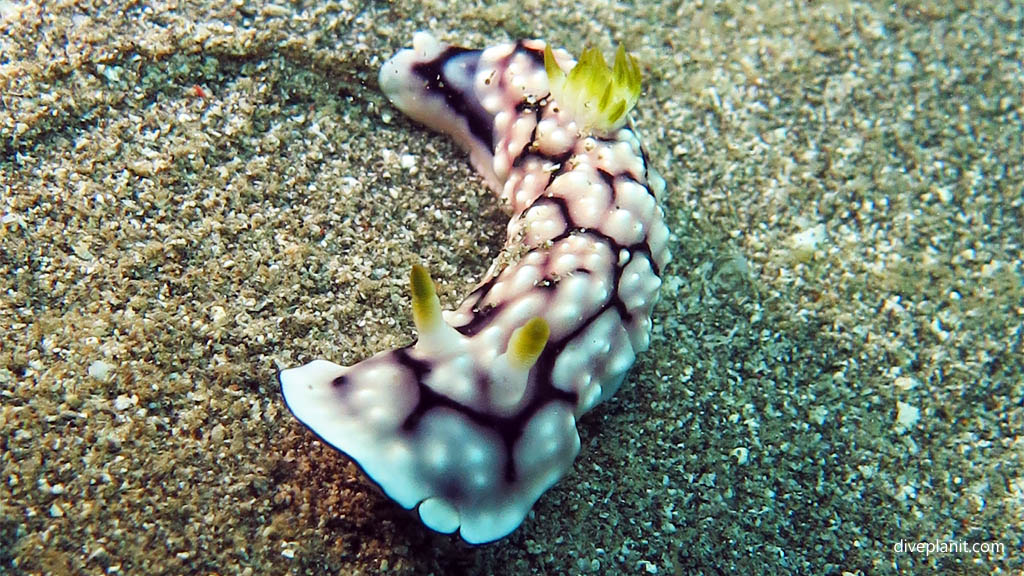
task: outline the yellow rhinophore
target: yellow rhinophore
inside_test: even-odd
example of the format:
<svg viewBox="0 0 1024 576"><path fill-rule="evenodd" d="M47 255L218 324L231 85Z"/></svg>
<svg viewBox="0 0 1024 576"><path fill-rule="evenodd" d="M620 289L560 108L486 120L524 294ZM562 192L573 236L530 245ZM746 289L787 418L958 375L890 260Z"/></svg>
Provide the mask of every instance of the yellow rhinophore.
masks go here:
<svg viewBox="0 0 1024 576"><path fill-rule="evenodd" d="M535 317L514 331L511 335L507 350L510 365L520 370L527 371L536 363L546 344L550 335L549 325L542 317Z"/></svg>
<svg viewBox="0 0 1024 576"><path fill-rule="evenodd" d="M412 296L413 319L417 329L421 335L435 330L440 322L443 322L440 303L435 291L435 287L427 269L422 265L414 264L410 274L410 284Z"/></svg>
<svg viewBox="0 0 1024 576"><path fill-rule="evenodd" d="M463 343L463 339L457 331L446 323L443 316L439 298L436 293L434 284L426 268L416 263L412 268L410 275L410 285L412 296L413 319L419 335L416 347L420 352L431 354L457 353Z"/></svg>
<svg viewBox="0 0 1024 576"><path fill-rule="evenodd" d="M613 66L609 68L600 51L595 48L585 49L575 66L567 75L559 66L549 45L545 47L544 61L551 93L558 105L574 116L577 122L583 130L594 130L602 132L611 132L622 126L629 111L633 109L640 95L641 75L637 61L619 44Z"/></svg>
<svg viewBox="0 0 1024 576"><path fill-rule="evenodd" d="M550 331L548 324L542 317L534 317L512 332L508 344L506 353L497 357L491 367L491 375L490 400L493 407L500 411L515 411L525 398L530 372L538 360L549 339Z"/></svg>

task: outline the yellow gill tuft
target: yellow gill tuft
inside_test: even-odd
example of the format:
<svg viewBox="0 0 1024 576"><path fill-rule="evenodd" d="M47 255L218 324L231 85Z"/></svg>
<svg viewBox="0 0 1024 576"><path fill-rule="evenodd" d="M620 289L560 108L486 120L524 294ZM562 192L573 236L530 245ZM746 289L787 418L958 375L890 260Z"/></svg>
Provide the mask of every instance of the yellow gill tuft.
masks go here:
<svg viewBox="0 0 1024 576"><path fill-rule="evenodd" d="M550 91L557 104L573 116L583 131L611 132L621 127L625 122L627 113L633 109L640 95L641 75L637 61L619 44L613 65L610 69L601 52L595 48L585 49L573 69L567 75L558 64L549 45L545 47L544 62L549 81Z"/></svg>

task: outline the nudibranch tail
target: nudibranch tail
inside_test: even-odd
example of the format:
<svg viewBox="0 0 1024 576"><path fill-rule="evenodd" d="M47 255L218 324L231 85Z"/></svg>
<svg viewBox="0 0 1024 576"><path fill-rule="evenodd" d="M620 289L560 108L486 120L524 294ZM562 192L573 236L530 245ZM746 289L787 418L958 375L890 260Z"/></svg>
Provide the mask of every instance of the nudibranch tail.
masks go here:
<svg viewBox="0 0 1024 576"><path fill-rule="evenodd" d="M409 346L379 353L348 368L322 360L280 372L281 391L292 413L324 441L350 456L386 494L407 509L417 508L424 525L439 532L456 532L469 543L492 542L520 526L537 499L569 470L581 447L575 419L616 393L638 354L649 347L652 311L669 257L668 233L658 201L665 186L625 119L640 93L640 72L635 60L620 47L610 68L597 50L587 50L573 67L570 54L534 40L476 50L447 46L420 32L409 49L400 51L380 69L380 86L391 101L407 115L448 133L469 150L474 165L512 213L505 249L490 271L455 310L444 312L427 269L414 264L409 277L413 318L419 338Z"/></svg>
<svg viewBox="0 0 1024 576"><path fill-rule="evenodd" d="M624 126L626 116L635 106L640 94L641 84L641 71L635 59L619 44L613 66L609 68L600 51L595 48L585 49L578 62L567 74L560 68L550 47L545 47L544 62L552 96L576 118L584 130L595 130L607 133Z"/></svg>

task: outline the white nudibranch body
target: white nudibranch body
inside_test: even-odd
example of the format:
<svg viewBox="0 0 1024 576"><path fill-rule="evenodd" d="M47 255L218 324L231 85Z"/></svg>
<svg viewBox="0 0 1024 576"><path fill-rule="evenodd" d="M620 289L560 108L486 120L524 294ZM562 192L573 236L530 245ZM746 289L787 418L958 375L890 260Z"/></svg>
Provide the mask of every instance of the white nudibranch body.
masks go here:
<svg viewBox="0 0 1024 576"><path fill-rule="evenodd" d="M385 493L408 510L416 506L425 525L440 532L456 532L469 543L491 542L514 531L543 492L568 471L580 448L575 419L615 393L638 354L649 347L652 311L670 254L660 201L664 186L625 119L639 92L639 67L621 51L612 70L592 52L574 70L571 56L563 50L547 51L542 41L527 41L476 50L447 46L422 32L414 37L413 48L400 51L380 69L380 86L390 100L407 115L453 137L470 152L472 162L512 213L505 249L486 276L455 311L442 312L427 270L415 265L411 276L413 313L420 339L410 346L378 354L349 368L320 360L279 373L284 398L295 416L326 442L350 456ZM573 105L560 108L551 86Z"/></svg>

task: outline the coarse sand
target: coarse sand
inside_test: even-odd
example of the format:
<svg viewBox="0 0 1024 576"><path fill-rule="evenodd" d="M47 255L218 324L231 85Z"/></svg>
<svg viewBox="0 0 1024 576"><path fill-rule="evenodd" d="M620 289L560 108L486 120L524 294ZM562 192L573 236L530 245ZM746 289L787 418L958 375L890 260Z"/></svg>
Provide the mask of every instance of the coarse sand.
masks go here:
<svg viewBox="0 0 1024 576"><path fill-rule="evenodd" d="M359 3L139 2L0 2L0 572L15 574L516 574L1020 574L1024 568L1024 354L1024 149L1024 5L1018 2L660 2ZM322 356L346 364L412 340L405 281L411 262L425 262L449 308L480 278L503 241L505 215L454 144L404 118L379 94L375 71L420 28L469 47L534 36L579 53L586 43L606 51L623 41L642 64L645 89L634 122L669 185L666 209L675 260L666 272L652 343L617 396L581 420L582 452L571 474L542 497L522 527L501 542L476 548L430 531L376 490L348 459L322 444L286 411L275 381L276 370ZM963 550L919 552L917 542L967 544Z"/></svg>

